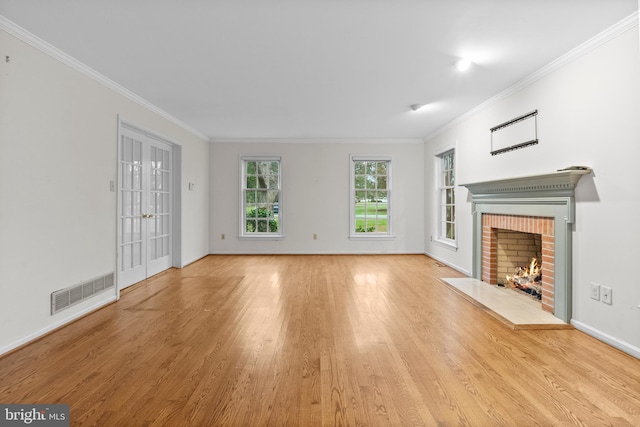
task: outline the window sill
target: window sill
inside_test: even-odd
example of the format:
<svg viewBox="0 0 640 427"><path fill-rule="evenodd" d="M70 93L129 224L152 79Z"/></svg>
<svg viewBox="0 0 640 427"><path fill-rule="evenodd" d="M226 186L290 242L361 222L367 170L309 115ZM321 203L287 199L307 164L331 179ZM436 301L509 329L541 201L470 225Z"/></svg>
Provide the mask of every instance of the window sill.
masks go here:
<svg viewBox="0 0 640 427"><path fill-rule="evenodd" d="M351 240L359 240L363 241L374 240L395 240L397 236L393 235L386 235L374 234L372 235L350 235L349 238Z"/></svg>
<svg viewBox="0 0 640 427"><path fill-rule="evenodd" d="M432 241L432 242L437 245L451 250L453 251L457 251L458 247L457 246L457 242L440 239L436 239Z"/></svg>
<svg viewBox="0 0 640 427"><path fill-rule="evenodd" d="M239 240L269 240L271 241L284 240L284 235L274 235L263 234L261 235L242 235L238 236Z"/></svg>

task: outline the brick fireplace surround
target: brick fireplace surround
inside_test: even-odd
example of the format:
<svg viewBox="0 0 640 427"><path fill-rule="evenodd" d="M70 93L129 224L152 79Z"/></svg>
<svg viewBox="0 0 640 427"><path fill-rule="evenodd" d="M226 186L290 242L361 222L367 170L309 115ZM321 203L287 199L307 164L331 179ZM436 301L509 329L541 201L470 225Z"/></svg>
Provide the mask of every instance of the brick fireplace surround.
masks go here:
<svg viewBox="0 0 640 427"><path fill-rule="evenodd" d="M591 168L566 170L545 174L466 184L462 185L471 192L473 223L473 258L472 277L493 285L497 284L497 254L498 248L497 229L539 234L542 235L542 308L568 324L571 320L572 284L572 234L575 217L575 205L574 194L577 183L583 175L591 173Z"/></svg>
<svg viewBox="0 0 640 427"><path fill-rule="evenodd" d="M554 218L495 214L483 214L482 219L482 281L491 284L498 284L497 270L498 260L498 229L538 234L542 235L542 258L541 262L543 270L542 277L542 309L554 314L554 269L555 255Z"/></svg>

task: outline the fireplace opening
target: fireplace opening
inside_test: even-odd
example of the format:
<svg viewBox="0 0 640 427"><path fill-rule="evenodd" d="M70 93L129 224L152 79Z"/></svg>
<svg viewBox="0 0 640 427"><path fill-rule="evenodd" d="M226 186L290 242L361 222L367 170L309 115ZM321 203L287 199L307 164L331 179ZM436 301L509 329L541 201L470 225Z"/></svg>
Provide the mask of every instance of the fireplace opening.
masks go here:
<svg viewBox="0 0 640 427"><path fill-rule="evenodd" d="M482 240L481 244L482 262L481 278L485 282L492 285L507 284L506 275L512 275L526 267L530 268L532 258L537 258L538 268L543 269L539 282L540 288L539 296L534 297L540 301L542 310L554 313L555 283L555 254L554 217L523 216L504 214L494 214L484 213L482 217ZM531 295L531 289L537 289L538 284L534 279L534 287L529 286L524 291ZM498 258L502 259L499 273Z"/></svg>
<svg viewBox="0 0 640 427"><path fill-rule="evenodd" d="M540 234L497 229L497 285L514 289L525 293L538 300L542 300L542 235Z"/></svg>

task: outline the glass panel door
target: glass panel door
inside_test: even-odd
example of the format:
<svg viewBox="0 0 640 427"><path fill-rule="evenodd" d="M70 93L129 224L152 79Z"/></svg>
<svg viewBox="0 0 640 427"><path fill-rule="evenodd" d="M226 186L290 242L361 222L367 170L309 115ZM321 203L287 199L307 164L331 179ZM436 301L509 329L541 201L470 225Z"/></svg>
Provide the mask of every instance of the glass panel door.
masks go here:
<svg viewBox="0 0 640 427"><path fill-rule="evenodd" d="M170 145L138 133L126 128L122 128L120 142L120 175L118 240L119 288L122 289L171 267L171 221L172 193L171 189L172 177L172 149Z"/></svg>

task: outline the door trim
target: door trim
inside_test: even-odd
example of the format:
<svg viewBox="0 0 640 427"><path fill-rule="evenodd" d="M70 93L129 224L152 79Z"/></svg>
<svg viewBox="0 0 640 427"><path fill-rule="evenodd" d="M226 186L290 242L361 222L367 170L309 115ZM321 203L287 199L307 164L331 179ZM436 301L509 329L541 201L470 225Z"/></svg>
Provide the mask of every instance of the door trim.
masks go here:
<svg viewBox="0 0 640 427"><path fill-rule="evenodd" d="M116 181L115 192L116 190L116 209L115 213L116 231L115 241L116 249L116 272L115 285L116 299L120 299L120 281L121 255L120 251L121 231L121 221L119 221L119 213L122 207L119 192L122 176L121 164L120 160L121 152L121 148L122 128L136 132L163 143L170 145L173 151L172 178L172 212L171 267L182 268L182 155L182 144L159 134L146 128L121 118L118 114L117 122Z"/></svg>

